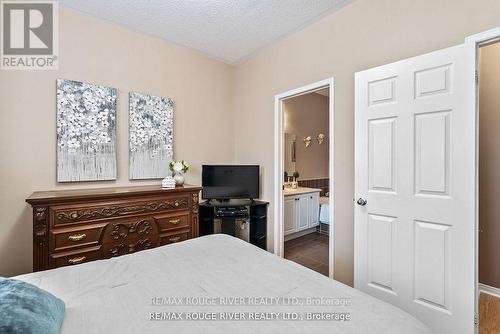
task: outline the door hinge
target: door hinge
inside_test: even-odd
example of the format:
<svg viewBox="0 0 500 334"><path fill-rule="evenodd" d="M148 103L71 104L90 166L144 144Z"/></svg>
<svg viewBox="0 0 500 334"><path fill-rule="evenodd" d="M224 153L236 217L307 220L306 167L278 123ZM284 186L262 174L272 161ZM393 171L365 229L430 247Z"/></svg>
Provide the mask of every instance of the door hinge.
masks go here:
<svg viewBox="0 0 500 334"><path fill-rule="evenodd" d="M475 72L475 83L478 84L479 84L479 77L477 69Z"/></svg>
<svg viewBox="0 0 500 334"><path fill-rule="evenodd" d="M479 319L477 314L474 314L474 325L477 326L478 326L479 322Z"/></svg>

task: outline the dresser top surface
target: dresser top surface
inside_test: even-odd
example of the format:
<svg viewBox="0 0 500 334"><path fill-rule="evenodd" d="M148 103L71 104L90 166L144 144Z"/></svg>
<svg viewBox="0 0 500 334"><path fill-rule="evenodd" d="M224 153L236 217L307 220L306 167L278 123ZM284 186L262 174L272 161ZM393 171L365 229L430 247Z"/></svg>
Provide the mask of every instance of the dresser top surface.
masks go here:
<svg viewBox="0 0 500 334"><path fill-rule="evenodd" d="M32 205L46 204L48 203L72 201L96 199L104 199L108 198L132 196L136 195L141 196L150 195L171 194L187 192L193 192L200 191L202 188L198 186L190 185L186 185L170 189L162 188L161 185L150 185L146 186L135 186L113 187L94 188L84 189L61 190L45 191L36 191L25 200Z"/></svg>

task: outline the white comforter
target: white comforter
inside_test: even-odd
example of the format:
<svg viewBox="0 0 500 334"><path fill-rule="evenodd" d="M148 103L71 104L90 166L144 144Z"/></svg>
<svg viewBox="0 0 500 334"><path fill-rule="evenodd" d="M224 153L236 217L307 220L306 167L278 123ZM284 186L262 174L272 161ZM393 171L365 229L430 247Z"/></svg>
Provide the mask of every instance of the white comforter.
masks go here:
<svg viewBox="0 0 500 334"><path fill-rule="evenodd" d="M51 292L66 302L66 314L62 329L62 334L119 333L331 333L377 333L390 334L431 333L423 324L401 310L297 264L280 258L233 237L222 235L211 235L116 258L19 276L17 278L36 285ZM352 305L332 306L277 305L263 306L183 306L153 305L152 299L158 296L164 305L168 297L186 297L295 297L299 298L316 297L347 298L352 300ZM238 312L263 316L260 312L291 312L296 315L307 317L307 313L315 312L334 313L350 313L351 321L309 321L305 320L251 321L228 321L216 320L208 321L178 320L150 321L151 313L167 315L171 312L180 312L184 317L191 312L226 312L226 314ZM306 300L291 298L289 302L302 301Z"/></svg>
<svg viewBox="0 0 500 334"><path fill-rule="evenodd" d="M327 197L320 197L320 209L319 220L321 223L328 224L330 223L329 213L329 209L330 205L329 204L329 198Z"/></svg>

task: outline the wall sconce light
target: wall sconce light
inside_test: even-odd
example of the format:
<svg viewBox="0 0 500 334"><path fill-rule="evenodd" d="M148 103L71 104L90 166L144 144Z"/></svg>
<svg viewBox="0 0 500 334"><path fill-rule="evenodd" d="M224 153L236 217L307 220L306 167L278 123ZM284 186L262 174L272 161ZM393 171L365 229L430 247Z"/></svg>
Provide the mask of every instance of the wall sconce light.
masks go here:
<svg viewBox="0 0 500 334"><path fill-rule="evenodd" d="M323 142L325 138L325 135L323 133L319 133L316 139L317 139L319 145L320 143L320 146Z"/></svg>
<svg viewBox="0 0 500 334"><path fill-rule="evenodd" d="M308 136L303 138L303 142L305 143L305 147L309 147L310 144L312 139L311 136Z"/></svg>

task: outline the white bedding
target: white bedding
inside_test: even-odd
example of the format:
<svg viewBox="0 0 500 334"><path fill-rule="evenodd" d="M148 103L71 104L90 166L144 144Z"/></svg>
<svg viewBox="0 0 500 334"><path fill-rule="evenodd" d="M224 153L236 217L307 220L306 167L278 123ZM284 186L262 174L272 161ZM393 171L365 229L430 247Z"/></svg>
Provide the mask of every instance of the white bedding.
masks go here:
<svg viewBox="0 0 500 334"><path fill-rule="evenodd" d="M320 197L320 210L319 221L324 224L328 224L330 223L329 216L330 205L329 204L329 198L327 197Z"/></svg>
<svg viewBox="0 0 500 334"><path fill-rule="evenodd" d="M66 314L62 329L62 334L119 333L312 333L367 333L402 334L431 333L422 323L399 309L290 261L285 260L238 239L219 234L190 240L108 260L98 261L19 276L17 278L36 285L51 292L66 302ZM306 312L349 312L353 320L341 322L331 321L149 321L150 312L296 312L302 314ZM314 297L351 298L352 306L152 306L152 297L179 297L183 296L200 297Z"/></svg>

